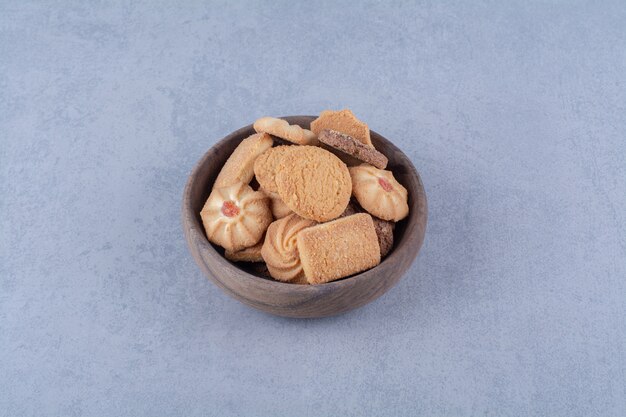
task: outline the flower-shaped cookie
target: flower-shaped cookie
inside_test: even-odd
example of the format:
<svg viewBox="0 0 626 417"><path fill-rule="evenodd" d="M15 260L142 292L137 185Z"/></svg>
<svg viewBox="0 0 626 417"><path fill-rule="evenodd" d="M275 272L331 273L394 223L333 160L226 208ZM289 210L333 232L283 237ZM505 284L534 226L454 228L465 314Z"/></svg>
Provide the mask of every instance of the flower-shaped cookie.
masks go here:
<svg viewBox="0 0 626 417"><path fill-rule="evenodd" d="M349 169L352 182L352 192L361 206L371 214L383 220L399 221L408 215L409 209L407 201L408 195L406 188L401 185L393 176L392 172L378 169L368 164L363 164L356 167L350 167Z"/></svg>
<svg viewBox="0 0 626 417"><path fill-rule="evenodd" d="M272 220L272 215L269 205L269 200L264 193L255 191L247 184L239 182L230 186L213 189L200 214L209 241L221 246L230 251L237 251L254 245L259 242Z"/></svg>
<svg viewBox="0 0 626 417"><path fill-rule="evenodd" d="M261 252L262 256L266 263L269 270L270 274L274 279L287 282L297 280L304 275L297 247L297 236L300 231L317 223L312 220L305 219L295 214L292 214L274 222L269 226Z"/></svg>

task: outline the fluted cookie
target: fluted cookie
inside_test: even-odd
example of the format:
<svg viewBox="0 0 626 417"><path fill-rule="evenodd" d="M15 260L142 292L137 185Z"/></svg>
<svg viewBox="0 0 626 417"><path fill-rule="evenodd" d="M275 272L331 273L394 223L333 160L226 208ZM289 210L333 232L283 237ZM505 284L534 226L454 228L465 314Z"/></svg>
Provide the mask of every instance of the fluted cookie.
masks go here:
<svg viewBox="0 0 626 417"><path fill-rule="evenodd" d="M301 145L313 145L317 143L316 134L307 129L304 129L298 125L291 125L286 121L282 119L270 117L263 117L255 121L254 126L255 131L267 133L296 144Z"/></svg>
<svg viewBox="0 0 626 417"><path fill-rule="evenodd" d="M379 246L372 217L366 213L359 213L307 228L298 233L297 244L303 269L309 283L316 284L328 282L361 272L379 264L381 259Z"/></svg>
<svg viewBox="0 0 626 417"><path fill-rule="evenodd" d="M286 156L297 147L291 146L277 146L267 150L257 158L254 164L254 175L261 187L266 192L277 193L278 189L276 185L275 177L280 163Z"/></svg>
<svg viewBox="0 0 626 417"><path fill-rule="evenodd" d="M266 263L271 276L277 280L287 282L297 280L303 276L303 272L297 245L297 237L298 233L307 228L316 224L314 221L302 218L294 213L270 224L261 251L262 256Z"/></svg>
<svg viewBox="0 0 626 417"><path fill-rule="evenodd" d="M348 109L338 111L326 110L322 112L318 118L311 122L311 130L315 135L319 135L322 130L327 129L331 129L351 136L360 142L369 147L373 148L370 135L370 131L368 125L360 120Z"/></svg>
<svg viewBox="0 0 626 417"><path fill-rule="evenodd" d="M349 168L350 174L352 181L352 193L363 208L371 214L384 220L390 220L396 222L402 219L408 215L409 209L407 200L408 196L407 190L396 180L390 171L381 170L367 164L363 164L359 166Z"/></svg>
<svg viewBox="0 0 626 417"><path fill-rule="evenodd" d="M242 249L238 251L225 250L225 257L230 260L234 262L263 262L261 251L264 241L262 238L258 243L253 246Z"/></svg>
<svg viewBox="0 0 626 417"><path fill-rule="evenodd" d="M250 186L241 182L228 186L213 189L206 202L200 214L209 241L233 252L252 246L258 243L272 220L272 216L269 205L269 200L264 193L252 190Z"/></svg>
<svg viewBox="0 0 626 417"><path fill-rule="evenodd" d="M321 222L327 221L337 218L344 210L349 202L351 191L351 180L347 166L333 154L323 149L312 146L298 146L289 151L288 157L281 159L275 176L278 193L288 207L302 217Z"/></svg>
<svg viewBox="0 0 626 417"><path fill-rule="evenodd" d="M239 182L246 184L250 183L254 175L254 165L256 158L271 147L273 142L269 134L263 133L257 133L243 140L235 149L222 168L212 187L216 188L229 186Z"/></svg>

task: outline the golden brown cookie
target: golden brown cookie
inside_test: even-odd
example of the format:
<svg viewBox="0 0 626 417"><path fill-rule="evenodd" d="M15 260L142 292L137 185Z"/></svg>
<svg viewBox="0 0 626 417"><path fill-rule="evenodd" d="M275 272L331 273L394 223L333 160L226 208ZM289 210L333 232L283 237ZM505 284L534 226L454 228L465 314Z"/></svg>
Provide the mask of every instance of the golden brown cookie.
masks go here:
<svg viewBox="0 0 626 417"><path fill-rule="evenodd" d="M246 184L250 183L254 175L253 169L256 158L271 147L273 142L269 134L263 133L257 133L243 140L235 149L222 168L215 181L213 187L218 188L232 185L238 182Z"/></svg>
<svg viewBox="0 0 626 417"><path fill-rule="evenodd" d="M368 164L363 164L356 167L350 167L349 169L352 181L352 193L363 208L371 214L384 220L390 220L396 222L402 219L408 215L409 209L407 200L408 196L407 190L396 180L390 171L380 170Z"/></svg>
<svg viewBox="0 0 626 417"><path fill-rule="evenodd" d="M318 140L322 143L329 146L345 155L356 159L360 161L359 164L364 162L372 165L380 169L384 169L387 165L388 161L387 157L375 149L364 144L349 135L333 130L325 129L319 133Z"/></svg>
<svg viewBox="0 0 626 417"><path fill-rule="evenodd" d="M293 212L284 202L277 193L266 191L261 188L261 192L262 191L269 197L270 201L270 206L274 219L280 219L289 215L293 213Z"/></svg>
<svg viewBox="0 0 626 417"><path fill-rule="evenodd" d="M307 129L304 129L298 125L291 125L286 121L282 119L270 117L263 117L255 121L254 126L255 131L260 132L264 132L299 145L313 145L317 143L316 134Z"/></svg>
<svg viewBox="0 0 626 417"><path fill-rule="evenodd" d="M227 250L234 252L257 244L272 220L272 216L269 206L269 200L264 193L256 191L246 184L239 182L228 187L214 188L208 198L200 214L209 241L223 247Z"/></svg>
<svg viewBox="0 0 626 417"><path fill-rule="evenodd" d="M372 268L380 263L380 250L372 217L366 213L359 213L304 229L298 234L297 243L303 269L309 284L319 284L342 278Z"/></svg>
<svg viewBox="0 0 626 417"><path fill-rule="evenodd" d="M225 257L230 260L234 262L264 262L261 253L261 249L263 245L264 240L262 238L258 243L253 246L249 247L243 249L238 251L225 250Z"/></svg>
<svg viewBox="0 0 626 417"><path fill-rule="evenodd" d="M376 232L380 249L381 257L382 258L386 256L392 248L394 239L393 231L395 227L395 223L380 219L372 215L372 218ZM346 217L354 214L363 212L363 209L355 202L351 201L343 212L340 217Z"/></svg>
<svg viewBox="0 0 626 417"><path fill-rule="evenodd" d="M348 168L341 160L331 153L323 149L312 146L299 146L288 152L288 157L281 159L275 177L278 194L289 208L302 217L321 222L332 220L340 215L348 204L352 187Z"/></svg>
<svg viewBox="0 0 626 417"><path fill-rule="evenodd" d="M311 122L311 130L316 136L324 129L331 129L349 135L369 147L373 148L370 136L370 131L368 126L366 123L362 122L348 109L337 111L326 110L322 112L318 118Z"/></svg>
<svg viewBox="0 0 626 417"><path fill-rule="evenodd" d="M277 193L278 189L276 185L275 177L281 161L287 154L297 148L293 146L279 146L268 149L257 158L254 164L254 174L256 179L264 191L267 192Z"/></svg>
<svg viewBox="0 0 626 417"><path fill-rule="evenodd" d="M270 224L261 251L262 256L267 265L271 276L277 280L287 282L295 280L299 278L303 275L302 267L297 246L297 236L300 231L316 224L315 221L304 219L294 213Z"/></svg>
<svg viewBox="0 0 626 417"><path fill-rule="evenodd" d="M309 283L305 275L303 274L302 273L299 277L289 282L291 284L297 284L304 285L308 285Z"/></svg>

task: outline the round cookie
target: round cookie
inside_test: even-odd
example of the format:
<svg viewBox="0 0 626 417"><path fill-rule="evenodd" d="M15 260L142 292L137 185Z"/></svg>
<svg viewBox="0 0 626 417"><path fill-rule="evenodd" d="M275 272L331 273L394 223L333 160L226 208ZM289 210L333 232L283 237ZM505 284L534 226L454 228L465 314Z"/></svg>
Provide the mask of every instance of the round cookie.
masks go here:
<svg viewBox="0 0 626 417"><path fill-rule="evenodd" d="M227 187L214 188L208 198L200 214L209 241L230 251L235 252L254 245L258 243L272 220L272 216L269 205L269 200L264 193L252 190L249 185L240 182Z"/></svg>
<svg viewBox="0 0 626 417"><path fill-rule="evenodd" d="M254 122L253 128L258 132L264 132L299 145L313 145L317 143L316 134L307 129L304 129L298 125L291 125L286 121L282 119L270 117L262 117Z"/></svg>
<svg viewBox="0 0 626 417"><path fill-rule="evenodd" d="M316 224L314 221L302 218L294 213L270 224L261 251L261 255L266 263L271 276L277 280L287 282L297 280L304 275L297 246L297 236L300 231Z"/></svg>
<svg viewBox="0 0 626 417"><path fill-rule="evenodd" d="M240 142L223 166L214 183L213 188L218 188L232 185L238 182L249 184L254 175L253 169L256 158L270 148L274 142L269 135L265 133L258 133L250 136Z"/></svg>
<svg viewBox="0 0 626 417"><path fill-rule="evenodd" d="M345 155L352 157L360 161L359 163L365 162L376 167L376 168L383 169L387 166L388 160L385 156L372 147L363 144L351 136L334 130L324 129L319 134L318 138L320 142L328 146L341 152Z"/></svg>
<svg viewBox="0 0 626 417"><path fill-rule="evenodd" d="M275 177L278 194L289 208L302 217L320 222L324 222L337 218L344 210L349 202L352 186L349 172L347 167L337 156L321 148L312 146L298 146L288 153L288 157L281 160Z"/></svg>
<svg viewBox="0 0 626 417"><path fill-rule="evenodd" d="M371 214L384 220L399 221L408 215L409 209L407 200L408 196L407 190L395 179L390 171L381 170L367 164L363 164L356 167L350 167L349 170L352 181L352 192L360 205Z"/></svg>
<svg viewBox="0 0 626 417"><path fill-rule="evenodd" d="M281 161L287 154L296 148L292 146L277 146L267 150L256 159L253 168L255 177L261 187L266 192L277 193L278 190L275 179L277 170Z"/></svg>
<svg viewBox="0 0 626 417"><path fill-rule="evenodd" d="M266 191L261 188L261 192L262 191L269 197L270 201L270 208L272 212L274 219L280 219L287 216L293 212L283 201L277 193Z"/></svg>

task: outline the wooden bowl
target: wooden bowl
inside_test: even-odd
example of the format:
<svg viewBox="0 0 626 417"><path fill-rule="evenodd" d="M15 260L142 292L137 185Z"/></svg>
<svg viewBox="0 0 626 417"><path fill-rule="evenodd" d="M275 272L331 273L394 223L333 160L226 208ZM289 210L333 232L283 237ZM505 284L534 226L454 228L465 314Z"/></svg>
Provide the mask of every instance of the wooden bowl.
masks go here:
<svg viewBox="0 0 626 417"><path fill-rule="evenodd" d="M376 148L389 158L388 169L392 171L396 179L408 189L409 216L397 224L394 233L394 247L388 256L375 268L353 276L329 283L317 285L299 285L280 282L254 275L244 269L245 265L232 263L223 257L223 250L211 244L207 239L201 222L200 213L216 177L226 160L241 140L255 133L251 124L226 136L208 151L197 164L190 175L184 191L182 205L182 226L191 252L195 260L207 277L229 295L250 306L269 313L290 317L309 318L336 315L364 305L379 297L397 283L416 257L423 242L427 220L427 202L422 182L415 168L405 154L384 137L371 130L371 139ZM291 124L297 124L307 129L315 116L291 116L283 118Z"/></svg>

